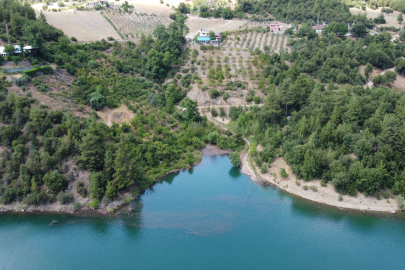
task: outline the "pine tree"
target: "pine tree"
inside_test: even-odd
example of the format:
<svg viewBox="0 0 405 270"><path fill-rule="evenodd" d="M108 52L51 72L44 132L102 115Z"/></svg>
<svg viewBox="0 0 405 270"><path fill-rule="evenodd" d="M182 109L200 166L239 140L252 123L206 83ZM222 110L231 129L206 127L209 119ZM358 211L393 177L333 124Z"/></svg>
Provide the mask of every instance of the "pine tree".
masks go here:
<svg viewBox="0 0 405 270"><path fill-rule="evenodd" d="M81 143L79 147L81 154L81 160L89 170L93 171L97 171L102 170L104 166L105 144L102 138L103 136L95 124L94 126L90 127L88 133L83 138Z"/></svg>
<svg viewBox="0 0 405 270"><path fill-rule="evenodd" d="M120 143L118 145L117 154L115 160L114 167L115 171L114 176L114 182L118 189L121 189L129 186L140 180L142 176L142 170L139 164L139 160L141 159L141 154L138 148L134 147L133 143L131 141L131 137L130 133L125 135L122 135Z"/></svg>
<svg viewBox="0 0 405 270"><path fill-rule="evenodd" d="M401 24L402 24L404 20L402 13L400 13L397 18L397 19L400 25Z"/></svg>
<svg viewBox="0 0 405 270"><path fill-rule="evenodd" d="M274 122L274 119L277 115L281 113L282 111L280 107L280 97L279 95L275 90L273 86L270 90L269 94L267 96L266 101L262 109L262 115L265 117L270 117L271 119L271 124L275 123Z"/></svg>

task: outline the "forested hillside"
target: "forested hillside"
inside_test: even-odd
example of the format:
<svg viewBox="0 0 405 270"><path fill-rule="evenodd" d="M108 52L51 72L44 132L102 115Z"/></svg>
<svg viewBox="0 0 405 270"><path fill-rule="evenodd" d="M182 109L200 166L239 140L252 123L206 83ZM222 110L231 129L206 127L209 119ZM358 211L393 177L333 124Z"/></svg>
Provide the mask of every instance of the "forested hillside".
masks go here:
<svg viewBox="0 0 405 270"><path fill-rule="evenodd" d="M65 192L70 182L82 198L87 196L93 199L89 206L96 208L101 200L105 206L109 199L116 199L121 191L131 191L135 194L147 188L157 179L172 170L186 168L200 160L201 154L196 150L204 147L205 142L216 142L224 148L237 149L245 144L240 136L221 135L221 131L201 117L194 101L184 98L188 87L196 78L189 75L178 81L174 79L170 84L161 84L166 78L171 77L189 55L189 51L182 53L182 30L184 19L180 14L168 28L158 26L154 33L156 38L142 36L140 43L127 42L123 45L117 41L111 44L104 40L87 44L77 44L60 35L56 42L46 42L38 57L18 56L39 63L56 63L59 69L64 70L76 78L70 86L72 91L71 100L77 104L88 105L96 111L106 106L114 109L124 103L137 114L130 123L114 124L110 127L98 120L95 111L87 118L79 118L60 111L50 111L45 104L40 104L27 93L24 97L6 93L11 84L2 79L0 100L0 142L2 151L0 165L0 200L6 204L15 201L37 205L58 200L63 204L74 200L70 191ZM24 91L27 85L33 85L45 95L52 94L48 92L48 86L36 72L27 71L13 82ZM89 171L88 184L83 183L76 178L78 171ZM11 10L17 2L7 1L2 10ZM18 38L31 44L24 33ZM174 105L180 101L184 110L176 109ZM28 6L24 6L28 15L33 11ZM43 21L43 28L53 29ZM112 46L112 52L105 52ZM35 34L35 38L43 38Z"/></svg>
<svg viewBox="0 0 405 270"><path fill-rule="evenodd" d="M248 111L235 107L231 108L230 116L233 121L231 126L248 137L254 142L263 146L264 150L254 154L256 163L259 167L271 163L278 155L284 158L298 177L305 180L322 179L323 183L332 182L338 192L355 195L358 191L379 197L387 188L396 194L405 194L405 164L403 160L405 140L404 112L405 98L404 94L388 87L395 81L397 74L405 75L405 42L391 43L391 34L385 32L373 36L369 35L353 40L343 40L335 35L321 36L311 34L311 27L307 33L303 29L303 38L292 41L296 46L294 52L269 55L259 53L252 62L263 69L257 73L257 78L264 81L262 89L268 95L264 105ZM374 88L364 88L364 83L374 68L385 69L395 67L395 71L386 71L384 75L374 76ZM365 77L361 76L358 66L366 64Z"/></svg>

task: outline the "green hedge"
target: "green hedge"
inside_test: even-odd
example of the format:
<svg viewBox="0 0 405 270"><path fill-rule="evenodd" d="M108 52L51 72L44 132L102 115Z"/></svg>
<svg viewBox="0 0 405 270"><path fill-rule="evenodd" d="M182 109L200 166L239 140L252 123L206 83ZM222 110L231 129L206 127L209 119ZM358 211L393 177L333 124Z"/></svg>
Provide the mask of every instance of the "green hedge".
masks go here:
<svg viewBox="0 0 405 270"><path fill-rule="evenodd" d="M36 76L37 72L43 72L45 74L52 74L53 70L54 69L50 66L43 66L39 67L37 66L32 69L24 71L23 74L29 76L29 77L33 77Z"/></svg>

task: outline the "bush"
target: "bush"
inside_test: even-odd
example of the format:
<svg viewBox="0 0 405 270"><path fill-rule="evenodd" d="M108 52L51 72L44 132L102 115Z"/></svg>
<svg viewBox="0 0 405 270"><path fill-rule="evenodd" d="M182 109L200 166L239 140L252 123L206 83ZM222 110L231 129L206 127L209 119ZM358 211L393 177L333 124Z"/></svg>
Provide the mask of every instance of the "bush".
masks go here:
<svg viewBox="0 0 405 270"><path fill-rule="evenodd" d="M89 203L89 207L95 209L99 207L99 199L96 198L94 199Z"/></svg>
<svg viewBox="0 0 405 270"><path fill-rule="evenodd" d="M211 110L211 114L213 117L217 117L218 116L218 112L216 108L212 108Z"/></svg>
<svg viewBox="0 0 405 270"><path fill-rule="evenodd" d="M77 42L77 38L73 37L71 37L71 41L76 42Z"/></svg>
<svg viewBox="0 0 405 270"><path fill-rule="evenodd" d="M214 88L210 88L208 94L209 92L209 96L211 99L215 99L219 94L218 90Z"/></svg>
<svg viewBox="0 0 405 270"><path fill-rule="evenodd" d="M48 198L48 197L44 191L42 190L38 192L36 191L28 195L27 199L28 201L28 203L35 205L45 204L47 202Z"/></svg>
<svg viewBox="0 0 405 270"><path fill-rule="evenodd" d="M24 71L23 70L23 75L30 77L32 77L36 76L38 72L41 72L45 74L52 74L53 70L54 69L50 66L43 66L39 67L37 66L32 69Z"/></svg>
<svg viewBox="0 0 405 270"><path fill-rule="evenodd" d="M61 191L59 193L57 196L58 201L62 204L64 204L69 203L73 201L73 196L67 189L65 192Z"/></svg>
<svg viewBox="0 0 405 270"><path fill-rule="evenodd" d="M289 176L285 169L286 168L281 168L279 172L280 176L283 178L287 178Z"/></svg>
<svg viewBox="0 0 405 270"><path fill-rule="evenodd" d="M308 186L306 185L304 185L303 188L304 190L308 190Z"/></svg>
<svg viewBox="0 0 405 270"><path fill-rule="evenodd" d="M107 40L109 41L113 41L116 40L112 37L107 37Z"/></svg>
<svg viewBox="0 0 405 270"><path fill-rule="evenodd" d="M227 101L227 100L229 97L229 93L227 92L225 92L222 97L223 97L223 100L226 101Z"/></svg>
<svg viewBox="0 0 405 270"><path fill-rule="evenodd" d="M76 189L78 194L84 198L87 196L87 190L84 186L84 182L82 181L78 181L76 185Z"/></svg>
<svg viewBox="0 0 405 270"><path fill-rule="evenodd" d="M229 158L231 159L231 162L234 168L236 168L240 167L242 163L240 157L239 153L235 152L229 154Z"/></svg>
<svg viewBox="0 0 405 270"><path fill-rule="evenodd" d="M61 191L66 190L67 186L68 186L68 182L65 176L61 174L58 173L58 171L54 171L46 173L43 179L47 188L53 193L57 193Z"/></svg>
<svg viewBox="0 0 405 270"><path fill-rule="evenodd" d="M130 196L126 198L123 200L124 205L125 204L130 203L133 199L134 198Z"/></svg>
<svg viewBox="0 0 405 270"><path fill-rule="evenodd" d="M400 195L398 195L397 198L398 205L401 210L403 210L405 207L404 197Z"/></svg>
<svg viewBox="0 0 405 270"><path fill-rule="evenodd" d="M79 210L81 208L81 204L78 202L74 202L73 207L74 205L75 210Z"/></svg>
<svg viewBox="0 0 405 270"><path fill-rule="evenodd" d="M262 174L263 172L263 174L267 172L268 166L267 168L267 164L263 164L260 168Z"/></svg>
<svg viewBox="0 0 405 270"><path fill-rule="evenodd" d="M210 132L207 137L208 141L213 144L216 144L219 137L219 133L216 131L212 131L214 132Z"/></svg>
<svg viewBox="0 0 405 270"><path fill-rule="evenodd" d="M29 84L30 78L29 76L22 76L22 77L14 79L14 83L18 86L20 87L25 86L28 82Z"/></svg>
<svg viewBox="0 0 405 270"><path fill-rule="evenodd" d="M260 97L259 97L255 95L253 98L255 104L259 104L260 102Z"/></svg>

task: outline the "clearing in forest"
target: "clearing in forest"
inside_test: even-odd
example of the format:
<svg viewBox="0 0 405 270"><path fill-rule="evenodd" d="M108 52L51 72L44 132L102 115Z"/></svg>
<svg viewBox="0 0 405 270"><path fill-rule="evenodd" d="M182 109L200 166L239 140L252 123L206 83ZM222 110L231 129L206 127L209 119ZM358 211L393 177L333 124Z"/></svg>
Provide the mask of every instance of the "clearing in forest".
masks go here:
<svg viewBox="0 0 405 270"><path fill-rule="evenodd" d="M384 14L386 22L386 24L383 24L377 26L379 27L392 26L397 27L397 28L402 26L398 23L397 18L400 13L401 12L395 11L394 12L389 14L385 13ZM373 19L378 17L381 13L381 8L377 8L376 10L373 10L367 7L365 11L361 9L355 8L350 8L350 13L354 15L361 13L367 12L367 18L371 18Z"/></svg>

